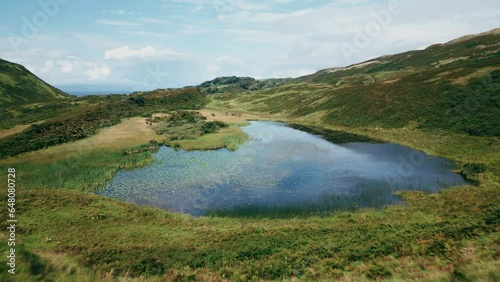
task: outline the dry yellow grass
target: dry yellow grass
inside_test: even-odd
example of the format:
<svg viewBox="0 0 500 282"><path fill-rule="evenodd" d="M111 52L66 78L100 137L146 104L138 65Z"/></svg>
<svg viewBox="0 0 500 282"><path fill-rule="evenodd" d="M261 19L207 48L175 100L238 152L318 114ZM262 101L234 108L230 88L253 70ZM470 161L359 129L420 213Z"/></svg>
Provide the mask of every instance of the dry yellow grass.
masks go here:
<svg viewBox="0 0 500 282"><path fill-rule="evenodd" d="M9 163L14 160L40 163L58 160L72 154L85 154L93 150L100 149L117 149L128 148L147 143L151 140L155 139L159 141L158 136L151 127L146 124L146 118L138 117L134 117L122 121L120 124L102 129L97 135L78 141L63 144L20 155L14 158L5 159L0 161L0 164L5 163ZM258 116L246 113L228 113L221 111L207 109L203 109L198 111L210 121L218 120L233 124L244 124L249 119L257 119ZM225 139L232 135L240 135L241 131L238 127L222 130L221 134L215 134L200 140L193 140L204 148L208 146L220 147L219 143ZM7 131L20 132L30 125L26 125L24 128L18 127L0 132L8 135ZM197 147L190 143L185 146L191 148ZM205 140L209 144L203 144ZM154 116L160 116L159 113Z"/></svg>
<svg viewBox="0 0 500 282"><path fill-rule="evenodd" d="M453 83L465 85L470 79L484 76L497 69L497 67L484 67L486 68L481 68L476 70L472 73L466 76L460 77L454 80Z"/></svg>
<svg viewBox="0 0 500 282"><path fill-rule="evenodd" d="M220 121L227 123L232 123L237 124L246 123L246 121L255 119L259 119L259 116L243 112L226 112L213 109L204 109L197 111L201 114L206 117L208 121L213 121L217 120Z"/></svg>
<svg viewBox="0 0 500 282"><path fill-rule="evenodd" d="M31 124L27 124L25 125L20 125L4 130L0 130L0 138L2 138L19 133L31 126Z"/></svg>
<svg viewBox="0 0 500 282"><path fill-rule="evenodd" d="M114 126L102 129L97 135L78 141L67 143L28 153L15 157L18 160L34 162L43 162L56 160L67 156L71 154L89 153L87 152L97 149L117 149L128 148L146 143L153 139L157 138L156 134L146 123L146 118L135 117L124 120L119 124ZM9 162L14 158L10 158L1 161L0 163Z"/></svg>
<svg viewBox="0 0 500 282"><path fill-rule="evenodd" d="M155 139L157 136L153 129L146 124L146 118L135 117L123 121L117 125L103 129L99 134L77 142L90 143L93 147L106 148L125 148L142 144L149 142L149 140Z"/></svg>

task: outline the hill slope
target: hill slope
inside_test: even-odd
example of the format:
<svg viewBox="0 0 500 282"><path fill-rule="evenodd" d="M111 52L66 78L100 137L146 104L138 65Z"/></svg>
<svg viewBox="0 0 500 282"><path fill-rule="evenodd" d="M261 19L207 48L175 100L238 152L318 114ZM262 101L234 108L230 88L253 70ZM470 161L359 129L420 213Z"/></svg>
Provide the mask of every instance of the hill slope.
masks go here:
<svg viewBox="0 0 500 282"><path fill-rule="evenodd" d="M60 99L69 98L69 95L43 81L21 65L13 63L0 59L0 108L6 107L12 105L16 105L43 102L48 102Z"/></svg>
<svg viewBox="0 0 500 282"><path fill-rule="evenodd" d="M210 81L206 81L199 85L200 90L204 93L208 95L214 94L231 93L239 92L248 90L252 91L270 88L278 86L286 83L291 81L291 78L275 78L269 79L259 80L249 77L240 77L232 76L230 77L218 77Z"/></svg>
<svg viewBox="0 0 500 282"><path fill-rule="evenodd" d="M76 99L71 103L49 103L36 107L37 112L27 112L27 115L44 117L45 121L33 125L23 131L0 139L0 159L60 144L83 139L97 134L100 129L118 124L122 119L137 116L150 117L153 113L177 110L189 110L198 109L208 103L208 98L196 88L188 87L180 89L159 89L148 92L139 92L128 95L117 95L87 96ZM11 116L10 120L22 120L23 116ZM46 112L55 112L55 116L45 115ZM63 107L65 111L57 112L58 107ZM0 129L4 122L1 120ZM6 117L5 123L9 122Z"/></svg>
<svg viewBox="0 0 500 282"><path fill-rule="evenodd" d="M459 187L431 194L416 191L398 193L407 205L318 216L299 216L291 218L213 217L196 218L171 213L154 208L138 206L83 192L103 185L119 169L140 167L154 160L149 152L130 150L126 153L90 146L92 151L75 152L57 160L39 151L35 162L23 155L0 161L0 171L15 167L19 186L16 196L16 214L22 224L16 248L16 278L8 274L8 264L1 264L0 281L129 281L380 281L495 281L500 277L499 246L500 201L499 188L499 139L495 137L478 137L453 132L475 127L489 134L495 130L498 110L498 38L481 35L419 51L379 58L382 62L328 70L292 81L277 87L251 91L238 86L238 79L226 78L207 82L206 86L219 88L210 104L231 112L250 109L275 119L286 117L311 125L325 126L346 124L352 132L405 145L464 163L485 162L487 170L479 173L480 185ZM6 148L4 156L16 155L30 146L36 149L90 136L100 128L117 122L120 118L180 108L197 109L209 102L199 88L173 89L122 95L92 96L35 107L25 115L42 115L33 111L53 112L55 105L73 108L21 132L1 140L0 149ZM5 257L9 255L8 245L0 246L0 253ZM418 130L414 128L389 129L411 125L433 130ZM0 182L7 183L7 173L2 173ZM0 213L0 220L7 221L8 213ZM9 196L5 192L0 199L7 202ZM9 234L4 230L0 238L7 239ZM458 60L457 55L469 57Z"/></svg>
<svg viewBox="0 0 500 282"><path fill-rule="evenodd" d="M491 32L461 38L445 44L433 45L424 50L412 51L400 54L380 57L363 63L342 68L325 69L311 75L298 78L280 86L256 91L247 91L235 97L216 95L222 99L221 106L229 105L252 111L304 118L339 126L362 126L392 128L397 128L410 125L417 128L441 129L465 133L476 136L500 136L500 117L499 113L500 105L500 28Z"/></svg>

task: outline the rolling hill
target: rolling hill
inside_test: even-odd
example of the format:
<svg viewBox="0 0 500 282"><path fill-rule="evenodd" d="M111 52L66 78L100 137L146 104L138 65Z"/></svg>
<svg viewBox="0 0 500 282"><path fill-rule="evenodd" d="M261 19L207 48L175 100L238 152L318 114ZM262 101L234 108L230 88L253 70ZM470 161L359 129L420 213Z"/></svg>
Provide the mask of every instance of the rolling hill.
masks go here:
<svg viewBox="0 0 500 282"><path fill-rule="evenodd" d="M240 91L244 91L248 90L252 91L264 89L271 88L282 85L293 80L290 78L276 78L260 80L250 77L241 77L232 76L228 77L218 77L210 81L206 81L199 85L200 90L204 93L208 95L215 94L228 93L232 93Z"/></svg>
<svg viewBox="0 0 500 282"><path fill-rule="evenodd" d="M500 56L500 29L484 34L469 36L422 50L382 57L347 67L322 70L314 74L294 79L257 80L250 78L225 77L206 82L197 88L165 89L121 95L86 96L72 100L60 99L66 95L41 95L39 99L53 102L13 107L0 112L0 130L25 124L25 130L0 138L0 170L7 172L14 167L19 186L16 196L16 210L21 226L16 248L17 275L13 278L7 271L9 264L1 264L0 281L353 281L497 281L500 276L499 244L500 206L499 120ZM154 113L169 113L178 109L197 110L204 108L215 119L251 112L257 118L297 122L324 135L332 128L400 144L457 161L462 167L462 174L474 176L476 183L429 194L419 191L397 193L406 204L378 209L367 209L320 215L314 214L290 218L270 217L190 217L155 208L130 204L90 193L96 187L103 186L120 169L139 168L155 160L147 149L158 144L155 138L140 147L127 147L119 142L115 125L128 117L136 117L120 124L120 129L145 141L151 137L129 124L137 122L146 130ZM29 74L28 87L58 91L44 83L38 86L29 79L38 79L21 66L2 61L1 87L21 84L20 76ZM2 105L36 102L29 91L19 89L20 97L3 95ZM114 146L102 147L88 137L99 135L106 126L108 142ZM9 246L2 245L0 255L6 257L10 254ZM9 183L7 173L2 173L0 182ZM8 213L0 213L0 219L7 223ZM5 202L11 197L3 192L0 199ZM7 240L9 235L4 229L0 238ZM17 77L5 73L19 73Z"/></svg>
<svg viewBox="0 0 500 282"><path fill-rule="evenodd" d="M325 69L314 74L294 79L275 87L254 90L248 89L213 95L222 101L221 106L234 106L251 111L303 119L338 126L356 127L361 126L391 128L398 128L409 126L425 129L437 129L469 134L475 136L500 136L500 76L500 28L489 32L465 37L443 44L432 45L424 50L412 51L394 55L384 56L358 64L346 67ZM200 85L214 85L214 81Z"/></svg>
<svg viewBox="0 0 500 282"><path fill-rule="evenodd" d="M50 102L56 100L65 99L71 97L71 96L56 88L48 84L36 76L27 69L24 66L0 59L0 108L9 107L7 106L44 102Z"/></svg>

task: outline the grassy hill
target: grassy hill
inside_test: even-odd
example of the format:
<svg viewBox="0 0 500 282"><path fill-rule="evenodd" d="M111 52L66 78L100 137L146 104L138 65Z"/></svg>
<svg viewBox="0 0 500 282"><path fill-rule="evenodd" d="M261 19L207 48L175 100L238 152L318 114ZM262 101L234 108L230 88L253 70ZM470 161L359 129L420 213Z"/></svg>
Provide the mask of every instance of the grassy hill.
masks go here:
<svg viewBox="0 0 500 282"><path fill-rule="evenodd" d="M207 95L218 94L226 93L226 94L242 92L243 91L254 91L264 89L272 88L286 83L291 81L293 79L287 78L277 78L258 80L254 78L248 77L240 77L233 76L229 77L218 77L210 81L206 81L199 85L200 90Z"/></svg>
<svg viewBox="0 0 500 282"><path fill-rule="evenodd" d="M487 33L467 37L444 44L433 45L424 50L413 51L395 55L381 57L348 67L325 69L311 75L298 78L280 86L256 91L244 91L245 95L230 96L218 95L213 96L226 101L220 102L222 106L237 105L242 108L257 112L285 115L291 117L299 117L338 126L367 126L389 128L398 128L409 126L425 129L442 129L477 136L500 136L500 114L500 50L500 28Z"/></svg>
<svg viewBox="0 0 500 282"><path fill-rule="evenodd" d="M160 89L148 92L140 92L129 95L110 95L81 97L69 103L65 101L57 103L47 103L34 108L28 107L20 107L15 115L6 110L2 115L11 117L0 122L0 129L4 123L10 125L14 122L21 124L26 121L31 122L44 121L33 124L24 131L0 139L0 159L17 155L21 153L28 152L86 138L97 134L100 129L118 124L122 119L137 116L149 117L154 113L183 109L189 110L198 109L205 105L209 100L197 88L188 87L180 89Z"/></svg>
<svg viewBox="0 0 500 282"><path fill-rule="evenodd" d="M0 59L0 108L4 108L9 106L42 102L50 102L71 97L71 96L56 88L48 84L33 74L23 66Z"/></svg>
<svg viewBox="0 0 500 282"><path fill-rule="evenodd" d="M35 105L14 106L0 113L0 130L21 124L27 126L24 130L0 139L0 182L7 183L7 168L16 168L16 213L19 225L16 247L17 275L7 274L8 265L2 263L0 281L383 281L497 281L500 276L500 213L499 68L500 35L497 30L489 33L466 37L422 50L382 57L349 67L323 70L315 74L295 79L263 81L246 78L224 77L207 82L196 88L171 89L120 95L92 96ZM328 129L340 130L384 141L397 143L457 161L462 165L462 172L476 180L476 184L457 187L431 194L415 191L398 193L406 205L318 215L307 214L291 218L239 217L193 217L126 203L88 193L102 186L120 169L131 169L152 163L154 159L149 150L157 141L134 148L128 147L157 137L156 133L147 131L146 118L156 113L182 109L203 109L214 119L222 117L229 119L242 115L254 118L288 121L328 136ZM5 258L9 253L8 246L2 245L0 252ZM5 230L0 232L0 239L7 240L9 235ZM120 124L119 130L115 124L128 117L136 117ZM159 118L162 122L173 123L172 117ZM6 222L8 213L0 213L0 219ZM0 200L7 203L7 193L2 193Z"/></svg>

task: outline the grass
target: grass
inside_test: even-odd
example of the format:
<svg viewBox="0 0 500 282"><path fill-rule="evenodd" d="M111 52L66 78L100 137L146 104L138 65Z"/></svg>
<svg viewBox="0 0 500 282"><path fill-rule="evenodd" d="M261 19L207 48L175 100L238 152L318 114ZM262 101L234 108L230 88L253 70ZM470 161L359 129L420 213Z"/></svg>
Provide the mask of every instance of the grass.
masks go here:
<svg viewBox="0 0 500 282"><path fill-rule="evenodd" d="M47 189L53 191L60 189L67 189L79 191L93 191L102 186L111 179L119 169L130 169L143 166L152 163L154 160L149 150L137 150L137 153L127 154L114 150L99 149L92 151L86 151L81 154L71 154L57 159L57 160L34 163L29 160L19 160L0 164L1 171L6 171L8 167L15 167L17 172L18 184L23 189ZM5 182L7 182L3 174L0 178ZM149 148L149 145L138 147L139 148Z"/></svg>
<svg viewBox="0 0 500 282"><path fill-rule="evenodd" d="M500 108L500 50L497 43L500 35L497 30L496 33L485 34L454 43L432 46L424 50L408 52L374 59L359 67L346 68L333 72L327 69L308 76L295 79L285 84L270 88L253 91L236 91L225 94L217 94L209 96L214 100L208 106L220 109L245 110L250 112L304 119L309 123L311 115L319 122L333 126L358 128L358 127L402 128L414 123L417 128L428 130L443 130L475 136L500 137L498 112ZM438 62L448 62L442 66Z"/></svg>
<svg viewBox="0 0 500 282"><path fill-rule="evenodd" d="M57 101L59 102L41 103L12 106L7 110L2 111L0 114L1 120L0 125L0 129L5 130L16 126L25 125L38 122L38 123L62 114L79 109L79 105L69 101Z"/></svg>
<svg viewBox="0 0 500 282"><path fill-rule="evenodd" d="M73 272L80 272L82 281L90 280L88 273L95 275L124 276L173 281L217 280L244 281L278 280L296 277L302 280L331 280L350 277L355 280L387 279L397 281L406 281L441 278L449 281L456 277L479 281L500 276L495 259L500 251L492 246L498 246L498 186L468 186L444 191L432 195L416 192L401 194L407 203L407 207L389 207L379 210L334 213L330 216L286 219L218 218L196 218L170 213L157 209L137 206L102 197L65 190L20 190L18 196L21 246L37 256L46 267L40 267L39 277L55 277L67 274L51 264L47 258L54 254L69 255L64 264L76 261L78 265ZM34 265L27 259L23 258L19 265ZM475 264L479 268L472 268L471 263Z"/></svg>
<svg viewBox="0 0 500 282"><path fill-rule="evenodd" d="M20 162L42 164L49 162L56 162L71 156L80 156L97 151L109 151L111 152L126 149L148 143L157 137L154 131L146 126L145 118L137 117L123 120L120 124L102 129L100 130L98 134L88 138L51 147L44 149L23 154L14 158L0 160L0 164L15 164Z"/></svg>
<svg viewBox="0 0 500 282"><path fill-rule="evenodd" d="M101 150L63 159L54 163L10 163L17 168L20 187L24 187L19 193L19 220L22 224L21 246L28 252L21 257L21 263L36 270L21 269L23 277L58 280L109 281L125 277L139 281L176 281L215 280L244 281L279 280L297 277L298 281L343 279L356 281L381 279L389 281L440 280L487 281L499 276L498 260L500 239L498 235L500 200L495 149L499 142L494 138L476 137L459 134L440 134L409 127L404 129L359 128L340 128L354 133L403 144L464 162L483 162L487 164L487 171L479 175L480 185L455 188L434 194L415 192L398 193L407 203L404 207L393 206L375 210L333 212L326 210L320 214L291 217L283 217L279 208L275 217L271 212L268 216L253 217L247 212L197 218L169 213L155 208L141 207L81 192L103 184L120 167L133 167L146 164L151 160L148 152L124 156L110 150ZM212 133L203 138L216 138Z"/></svg>
<svg viewBox="0 0 500 282"><path fill-rule="evenodd" d="M328 270L310 271L317 276L307 276L307 279L320 280L338 279L355 281L366 280L409 281L413 280L436 281L496 281L499 274L498 225L500 197L499 187L500 163L500 141L492 123L481 128L489 130L489 134L480 134L472 129L482 123L495 120L491 109L497 108L494 97L498 97L498 85L494 82L496 74L491 72L480 80L476 80L475 66L460 74L468 78L468 82L461 86L464 93L450 96L448 105L440 104L436 106L428 104L431 100L422 101L416 88L425 93L441 93L440 101L447 100L446 96L456 90L455 86L441 90L431 87L424 91L422 85L408 85L409 80L405 80L404 76L417 77L417 70L405 71L398 81L391 81L391 87L372 85L370 89L359 86L359 90L367 93L356 92L356 86L342 86L338 89L324 84L305 84L287 85L272 89L223 98L214 96L208 106L215 110L243 111L247 114L260 116L265 119L278 120L296 124L301 128L305 127L333 139L343 139L331 131L342 131L374 139L401 144L434 155L449 158L459 163L464 173L472 166L487 170L468 177L480 185L457 188L430 195L418 192L408 192L400 193L408 206L400 208L392 207L379 211L363 211L352 214L379 215L393 224L400 220L387 215L387 210L398 209L403 219L408 213L415 212L415 206L420 206L418 216L427 219L426 223L412 224L406 228L397 227L398 232L426 232L427 228L434 229L437 240L408 238L406 244L414 244L411 255L397 258L394 254L368 262L364 259L355 262L337 272L337 276L324 277ZM472 228L477 235L475 239L462 240L455 236L448 237L451 220L445 213L458 220L456 225L466 228L468 222L478 222L468 217L473 211L488 217L488 222L497 222L489 235L480 229ZM270 217L298 213L293 207L278 207L274 208L251 207L225 211L212 211L214 216L242 219L268 213ZM479 200L473 196L484 188L492 193L477 208L468 209ZM364 243L352 239L348 256L367 253L357 248ZM476 99L474 105L460 104L462 95L480 96L485 99ZM416 87L407 95L400 94L409 92L396 89L405 83L409 87ZM378 78L389 79L398 78L387 70ZM383 89L388 93L374 95L373 87ZM414 114L423 109L433 109L420 117ZM493 255L488 259L478 259L477 253ZM465 244L458 250L449 252L457 244ZM439 250L447 252L444 259L438 255ZM378 232L369 228L364 231L370 234ZM418 246L428 243L427 247L418 251ZM379 111L385 104L393 108ZM447 206L450 210L441 214L443 206ZM432 119L443 119L443 122L428 122ZM350 230L341 236L352 237ZM344 250L328 247L336 253ZM483 113L482 122L475 121ZM449 121L458 121L450 127ZM448 264L459 261L461 265ZM344 213L333 213L334 217ZM387 238L392 238L390 234L386 234ZM300 222L301 227L307 223ZM384 245L376 242L376 246Z"/></svg>
<svg viewBox="0 0 500 282"><path fill-rule="evenodd" d="M319 281L341 280L346 281L496 281L500 275L500 189L500 143L498 137L498 71L489 71L498 66L498 36L488 35L462 41L458 44L433 46L423 51L415 51L383 58L379 62L337 72L321 72L275 87L241 93L215 94L209 104L208 119L251 116L294 123L311 128L333 138L352 140L352 136L337 135L335 130L401 144L455 160L471 173L478 184L452 188L435 194L419 192L397 192L406 205L354 211L323 211L319 214L293 217L270 216L250 217L251 211L236 212L225 217L191 217L148 207L142 207L87 193L102 185L119 169L145 165L153 161L148 150L151 145L123 151L134 142L132 138L113 144L112 134L100 135L1 160L0 171L15 165L18 173L17 209L19 224L18 237L19 281L260 281L264 280ZM89 97L78 101L88 106L129 103L146 116L163 110L165 104L193 109L208 102L198 91L189 90L161 90L124 96ZM203 145L207 149L241 142L244 137L235 126L191 140L182 140L187 149ZM23 124L45 119L51 112L43 107L38 111L36 107L23 117L21 107L4 112L6 118L19 116ZM77 143L100 137L96 150L88 146L80 150ZM0 264L0 281L15 280L6 274L6 264ZM58 119L73 117L75 112L60 110ZM367 87L363 83L373 75L375 82ZM476 69L488 69L489 74L475 73ZM143 131L136 131L137 139L144 138ZM238 83L222 90L241 88ZM465 77L467 81L459 85L453 83ZM6 247L0 247L1 256L6 256ZM436 67L436 62L446 60L447 64ZM0 239L7 239L6 231L1 231ZM6 221L6 213L0 213L0 220ZM485 45L478 54L476 46ZM14 123L0 128L6 129L19 123ZM2 203L6 201L6 194L1 194ZM214 87L217 81L212 81L207 86ZM469 57L466 61L452 58ZM0 181L6 183L4 172Z"/></svg>
<svg viewBox="0 0 500 282"><path fill-rule="evenodd" d="M31 126L31 124L27 124L25 125L21 125L15 126L5 130L0 130L0 139L11 135L19 133L23 131Z"/></svg>
<svg viewBox="0 0 500 282"><path fill-rule="evenodd" d="M109 95L96 98L82 98L78 100L82 103L73 110L59 113L41 123L34 124L23 131L0 139L0 158L12 157L20 154L74 141L81 140L97 134L103 128L119 124L123 119L138 116L149 116L153 113L177 109L190 109L199 108L209 100L196 88L187 88L171 90L158 90L147 92L136 93L129 95ZM47 106L48 109L61 106L57 104ZM48 112L44 112L35 114L39 118Z"/></svg>
<svg viewBox="0 0 500 282"><path fill-rule="evenodd" d="M241 121L236 123L228 124L220 120L214 112L208 113L205 111L200 112L196 111L175 111L163 117L155 117L147 119L164 144L175 148L181 148L187 150L211 150L225 148L232 150L236 149L248 139L247 135L240 129L239 125L245 125ZM226 117L221 119L226 120L234 121L237 119L231 119ZM210 120L206 117L210 115Z"/></svg>
<svg viewBox="0 0 500 282"><path fill-rule="evenodd" d="M69 99L71 96L49 85L34 75L23 66L0 59L0 108L4 109L9 106L15 105L26 104L37 102L48 102L58 100Z"/></svg>
<svg viewBox="0 0 500 282"><path fill-rule="evenodd" d="M171 142L171 146L175 147L179 147L185 150L211 150L215 149L226 148L230 150L235 150L249 138L245 133L244 134L238 126L231 126L228 128L220 129L218 133L207 134L199 137L195 139L187 140L179 140Z"/></svg>

